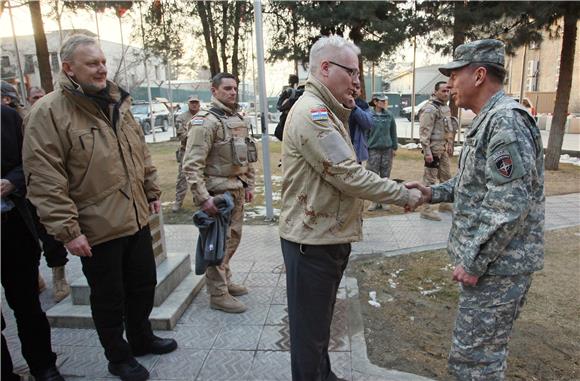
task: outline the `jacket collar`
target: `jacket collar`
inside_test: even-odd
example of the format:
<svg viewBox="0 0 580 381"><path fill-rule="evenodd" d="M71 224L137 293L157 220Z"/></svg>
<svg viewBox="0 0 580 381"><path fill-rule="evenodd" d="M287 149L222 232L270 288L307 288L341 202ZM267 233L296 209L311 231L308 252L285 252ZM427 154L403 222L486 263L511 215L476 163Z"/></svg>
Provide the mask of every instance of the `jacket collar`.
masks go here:
<svg viewBox="0 0 580 381"><path fill-rule="evenodd" d="M334 114L342 121L346 124L350 115L351 110L341 105L338 101L332 94L329 89L316 78L312 75L310 75L306 83L305 90L313 94L322 100L325 105L330 109L330 111Z"/></svg>
<svg viewBox="0 0 580 381"><path fill-rule="evenodd" d="M229 115L233 115L237 113L239 106L236 102L233 109L227 106L223 103L213 96L211 98L211 102L212 106L216 107L224 111Z"/></svg>
<svg viewBox="0 0 580 381"><path fill-rule="evenodd" d="M446 105L435 96L432 95L430 98L430 102L431 101L438 104L439 105L444 106Z"/></svg>
<svg viewBox="0 0 580 381"><path fill-rule="evenodd" d="M80 85L61 70L58 78L57 85L70 99L81 107L96 115L100 115L98 113L99 106L88 96L87 96ZM130 102L123 102L129 97L129 93L124 90L112 81L107 80L107 84L109 89L109 94L114 101L118 103L121 102L119 110L122 113L130 108Z"/></svg>

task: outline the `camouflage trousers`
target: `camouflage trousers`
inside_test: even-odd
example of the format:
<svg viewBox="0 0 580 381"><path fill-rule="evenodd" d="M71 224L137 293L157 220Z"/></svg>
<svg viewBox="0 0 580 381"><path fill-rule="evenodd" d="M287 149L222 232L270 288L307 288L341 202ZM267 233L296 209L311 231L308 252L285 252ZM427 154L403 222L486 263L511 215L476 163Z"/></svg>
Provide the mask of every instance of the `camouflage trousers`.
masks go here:
<svg viewBox="0 0 580 381"><path fill-rule="evenodd" d="M451 178L450 164L450 160L448 154L444 152L440 154L435 154L433 155L439 157L439 168L429 168L425 167L424 172L423 181L424 185L434 185L438 183L443 183Z"/></svg>
<svg viewBox="0 0 580 381"><path fill-rule="evenodd" d="M182 169L182 160L179 160L178 171L176 185L176 193L175 202L180 206L182 205L186 195L188 187L187 181ZM182 159L183 155L182 153L181 157Z"/></svg>
<svg viewBox="0 0 580 381"><path fill-rule="evenodd" d="M366 165L366 169L371 171L377 174L382 178L390 178L391 168L392 170L394 150L391 147L386 149L369 149L369 158Z"/></svg>
<svg viewBox="0 0 580 381"><path fill-rule="evenodd" d="M231 213L231 220L226 235L226 247L223 262L218 266L208 266L206 270L206 286L209 294L213 296L220 296L228 293L228 285L231 285L231 273L229 263L236 251L241 240L244 211L245 195L245 190L243 189L228 190L232 196L234 201L234 207ZM211 192L213 197L224 192Z"/></svg>
<svg viewBox="0 0 580 381"><path fill-rule="evenodd" d="M517 318L526 298L531 282L531 275L518 275L516 276L483 276L475 287L461 286L459 304L448 362L448 371L461 381L491 381L504 380L507 365L508 345L514 322Z"/></svg>

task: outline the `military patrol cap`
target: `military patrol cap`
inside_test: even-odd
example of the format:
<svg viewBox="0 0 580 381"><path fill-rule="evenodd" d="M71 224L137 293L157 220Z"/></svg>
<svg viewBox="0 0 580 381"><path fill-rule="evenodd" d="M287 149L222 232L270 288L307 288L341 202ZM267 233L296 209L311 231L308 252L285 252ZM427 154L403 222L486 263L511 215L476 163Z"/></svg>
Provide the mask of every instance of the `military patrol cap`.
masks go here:
<svg viewBox="0 0 580 381"><path fill-rule="evenodd" d="M383 94L376 94L372 96L372 100L376 100L381 101L388 100L388 98Z"/></svg>
<svg viewBox="0 0 580 381"><path fill-rule="evenodd" d="M188 102L200 102L200 100L198 96L197 95L193 95L188 98Z"/></svg>
<svg viewBox="0 0 580 381"><path fill-rule="evenodd" d="M444 76L450 76L452 70L461 68L471 63L485 63L492 64L504 67L505 59L505 47L503 42L493 39L483 39L459 45L455 50L452 62L449 63L440 67L439 70Z"/></svg>

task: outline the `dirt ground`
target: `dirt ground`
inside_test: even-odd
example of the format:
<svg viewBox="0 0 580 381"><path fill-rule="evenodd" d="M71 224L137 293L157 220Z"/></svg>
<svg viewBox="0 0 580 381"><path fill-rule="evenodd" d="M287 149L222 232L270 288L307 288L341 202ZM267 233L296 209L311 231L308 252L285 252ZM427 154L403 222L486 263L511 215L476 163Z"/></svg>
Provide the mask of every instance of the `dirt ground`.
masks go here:
<svg viewBox="0 0 580 381"><path fill-rule="evenodd" d="M446 361L455 317L458 294L457 286L451 280L452 270L445 251L439 250L395 257L353 262L348 269L350 276L355 276L358 280L368 354L371 362L379 366L417 374L439 380L451 380L446 370ZM508 362L507 379L532 381L539 380L580 380L580 286L580 226L546 233L545 269L535 274L527 302L520 317L516 323L511 342ZM370 291L376 291L381 308L373 307L368 303Z"/></svg>
<svg viewBox="0 0 580 381"><path fill-rule="evenodd" d="M193 206L190 193L187 194L183 209L176 213L171 212L171 208L175 199L175 185L177 173L177 163L175 159L175 151L178 147L178 141L149 144L153 162L158 169L162 192L162 202L165 223L172 224L190 224L193 210ZM546 195L566 194L580 192L580 167L569 164L560 164L560 171L547 171L545 175ZM423 162L420 150L408 150L400 148L397 152L392 169L391 178L407 181L421 180L423 175ZM252 203L246 205L246 216L245 223L250 224L264 224L264 190L262 165L263 161L261 144L258 144L259 160L255 199ZM281 157L281 142L274 140L270 142L270 164L272 180L273 206L275 210L280 208L280 193L282 182L282 171L278 165ZM405 213L402 207L391 206L389 211L365 211L364 218L371 218L380 216ZM457 157L453 157L451 167L454 175L457 167Z"/></svg>

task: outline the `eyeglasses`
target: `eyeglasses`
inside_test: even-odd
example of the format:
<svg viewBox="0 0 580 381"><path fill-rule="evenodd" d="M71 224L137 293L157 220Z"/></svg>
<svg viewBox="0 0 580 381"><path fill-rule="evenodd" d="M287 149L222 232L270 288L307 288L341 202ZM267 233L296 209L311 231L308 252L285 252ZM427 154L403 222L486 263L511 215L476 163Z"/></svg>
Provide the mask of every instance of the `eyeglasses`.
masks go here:
<svg viewBox="0 0 580 381"><path fill-rule="evenodd" d="M329 63L337 66L343 69L354 79L354 78L358 78L360 75L360 71L357 69L350 68L332 61L329 61Z"/></svg>

